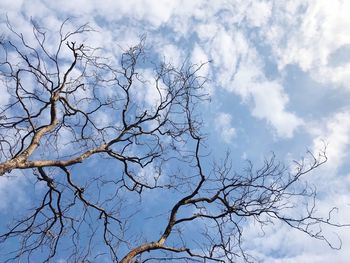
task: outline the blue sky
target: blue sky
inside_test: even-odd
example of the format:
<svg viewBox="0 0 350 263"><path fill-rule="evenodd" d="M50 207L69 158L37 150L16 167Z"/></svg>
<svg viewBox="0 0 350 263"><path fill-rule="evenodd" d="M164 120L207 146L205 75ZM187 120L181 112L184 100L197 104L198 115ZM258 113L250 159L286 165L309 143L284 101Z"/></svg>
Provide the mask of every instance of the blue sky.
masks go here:
<svg viewBox="0 0 350 263"><path fill-rule="evenodd" d="M327 153L329 161L307 179L319 188L319 211L324 213L334 206L340 207L337 217L343 221L350 220L350 167L349 163L350 123L350 1L334 0L308 0L260 1L256 0L206 1L137 0L121 1L76 1L2 0L0 4L1 16L0 27L2 32L7 32L3 13L7 15L13 27L26 36L31 37L30 17L48 29L57 31L63 20L70 17L69 28L88 22L95 30L87 40L90 46L102 47L108 56L118 58L122 48L138 43L140 35L146 35L146 42L153 56L179 66L186 59L193 63L212 61L199 72L210 79L207 88L212 102L205 102L200 107L204 121L204 129L208 134L208 144L213 156L222 156L226 149L231 149L234 165L239 171L247 159L259 163L273 151L283 161L287 163L294 159L298 160L308 150L317 151L324 141L328 143ZM343 250L329 250L324 243L311 240L301 233L291 231L285 226L276 225L267 228L263 238L253 224L246 227L247 249L262 262L347 262L350 257L350 228L337 230L343 241ZM16 210L29 198L24 190L28 183L20 177L14 180L0 179L0 213L3 218L11 217L10 210ZM155 94L141 91L145 103L152 104ZM9 100L5 90L0 86L0 104L4 105Z"/></svg>

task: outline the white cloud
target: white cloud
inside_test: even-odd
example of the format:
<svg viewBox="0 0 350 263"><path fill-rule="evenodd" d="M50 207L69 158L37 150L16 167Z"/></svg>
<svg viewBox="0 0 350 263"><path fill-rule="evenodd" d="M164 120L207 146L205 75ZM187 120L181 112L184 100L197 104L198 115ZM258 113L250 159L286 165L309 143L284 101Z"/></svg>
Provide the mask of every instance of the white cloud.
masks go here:
<svg viewBox="0 0 350 263"><path fill-rule="evenodd" d="M336 262L347 263L350 256L350 251L347 249L350 244L350 227L339 228L323 225L321 229L333 246L340 246L338 235L341 239L342 245L342 250L333 250L324 242L319 240L315 240L304 233L296 230L291 229L288 225L278 222L274 224L264 226L263 232L257 224L252 223L243 230L244 238L246 241L246 248L257 258L259 262L290 263L299 263L297 262L313 263ZM350 211L348 201L347 192L340 191L335 194L331 194L323 197L322 202L317 202L317 208L318 215L322 214L327 219L329 210L335 206L339 208L338 212L332 214L333 222L344 223L348 223L348 218L350 218ZM338 186L329 183L328 189L336 188ZM349 186L349 179L345 182Z"/></svg>
<svg viewBox="0 0 350 263"><path fill-rule="evenodd" d="M181 50L176 46L172 44L168 44L164 45L164 43L158 47L156 47L158 53L161 61L165 60L165 62L169 63L175 66L176 67L180 67L184 60L183 50Z"/></svg>
<svg viewBox="0 0 350 263"><path fill-rule="evenodd" d="M274 134L281 138L289 138L293 137L295 130L303 124L303 120L287 109L289 99L279 80L270 80L265 76L263 59L241 29L233 27L229 30L217 24L209 24L197 26L197 32L203 43L203 48L210 56L213 61L214 73L213 77L218 85L231 92L241 97L244 103L250 105L251 112L254 117L265 120L274 128ZM264 20L254 16L257 19L256 24L265 23L269 17L270 11L266 11ZM272 9L267 3L261 2L262 8L258 3L256 8L260 8L268 10ZM253 11L251 15L253 18Z"/></svg>
<svg viewBox="0 0 350 263"><path fill-rule="evenodd" d="M1 1L1 5L3 9L3 10L12 11L18 12L19 11L22 4L23 4L23 0L18 0L14 1L10 0L3 0L5 1Z"/></svg>
<svg viewBox="0 0 350 263"><path fill-rule="evenodd" d="M288 97L279 82L267 80L262 70L261 59L242 29L236 26L246 19L251 27L257 27L265 25L270 20L272 4L266 1L252 1L245 3L239 1L227 6L218 3L212 4L195 2L191 5L180 2L176 4L166 1L156 4L152 1L129 1L118 5L109 1L102 5L92 2L83 7L82 13L86 15L95 10L95 17L102 14L104 19L113 22L122 21L123 17L132 18L136 21L147 21L156 27L167 24L170 28L175 27L180 19L184 23L192 26L199 38L193 49L192 59L201 60L206 58L213 59L213 65L217 74L212 76L223 87L241 96L243 100L252 104L251 110L254 117L265 120L273 126L277 136L290 139L298 126L302 125L302 120L294 114L287 110ZM149 38L158 46L157 51L160 55L165 57L178 66L183 60L183 47L178 43L171 44L172 39L178 39L176 33L181 35L181 32L176 31L175 35L167 36L153 32ZM125 30L115 29L112 25L109 29L119 36L114 40L123 46L127 46L131 42L135 42L142 31L139 24L135 22ZM226 23L232 20L225 15L223 21L217 20L217 15L221 10L230 11L233 7L237 7L234 17L234 23L229 28ZM73 12L69 1L64 1L59 12ZM114 41L112 35L106 33L107 46ZM113 15L118 7L118 17ZM147 93L148 101L153 96ZM194 23L193 17L198 19L198 23ZM123 44L126 39L134 40ZM205 69L202 74L207 74L209 70ZM96 40L103 43L104 38ZM56 8L50 4L52 10ZM101 32L106 31L101 28ZM123 38L118 37L123 34ZM155 8L146 8L151 6ZM174 21L173 25L169 24Z"/></svg>
<svg viewBox="0 0 350 263"><path fill-rule="evenodd" d="M315 137L313 141L313 152L317 153L319 150L323 150L324 142L328 143L327 150L328 162L303 178L317 188L316 210L317 216L321 216L327 218L330 210L334 207L339 208L332 215L332 219L334 223L348 224L350 216L349 192L350 186L350 175L347 171L345 174L339 174L338 168L343 165L348 153L350 141L350 111L341 111L328 118L324 118L321 122L314 123L307 127L311 135ZM350 245L350 227L336 228L326 225L322 226L322 230L330 242L335 246L339 245L338 234L342 243L342 250L332 250L325 242L314 240L302 232L291 230L289 226L277 223L277 224L264 227L264 235L256 224L252 223L244 231L246 240L251 253L261 262L269 262L280 263L284 262L293 263L301 262L312 263L334 262L347 263L350 256L350 251L347 249Z"/></svg>
<svg viewBox="0 0 350 263"><path fill-rule="evenodd" d="M252 115L260 119L266 119L275 129L278 136L284 138L292 138L294 131L304 122L298 117L292 113L287 111L285 108L288 102L288 96L284 93L282 88L280 84L276 82L269 82L267 81L257 84L254 83L251 90L251 94L253 98L255 104L252 111Z"/></svg>
<svg viewBox="0 0 350 263"><path fill-rule="evenodd" d="M350 11L350 1L329 1L325 0L313 1L296 1L292 1L276 2L275 14L273 24L266 29L268 42L273 47L272 51L276 56L280 70L289 64L296 64L300 66L303 71L310 72L316 81L328 83L332 83L349 88L350 63L350 59L343 61L344 65L340 67L334 67L329 64L330 60L332 54L345 45L350 44L350 20L348 15Z"/></svg>
<svg viewBox="0 0 350 263"><path fill-rule="evenodd" d="M130 90L132 94L138 102L139 106L145 104L145 107L149 108L149 110L158 106L161 101L161 96L165 96L165 92L167 88L166 88L164 84L160 79L158 82L158 86L159 90L157 90L157 83L155 77L155 75L153 71L149 69L142 70L144 71L139 70L139 74L140 74L139 78L144 82L142 83L137 83L140 85L134 86L134 88Z"/></svg>
<svg viewBox="0 0 350 263"><path fill-rule="evenodd" d="M319 123L315 124L315 127L309 131L315 136L316 136L313 142L313 147L315 152L316 152L323 147L325 142L327 145L327 152L328 162L326 165L326 167L334 172L339 166L343 164L345 158L348 153L348 147L350 143L350 111L343 111L337 113L329 118L325 119L323 124Z"/></svg>
<svg viewBox="0 0 350 263"><path fill-rule="evenodd" d="M271 15L272 10L272 4L271 2L261 1L252 1L251 4L247 10L247 19L249 24L254 27L259 27L265 25L268 21Z"/></svg>
<svg viewBox="0 0 350 263"><path fill-rule="evenodd" d="M235 66L237 62L237 55L238 55L233 37L235 37L230 34L230 32L225 30L224 28L220 28L211 44L211 56L214 61L214 65L222 70L232 69L236 67Z"/></svg>
<svg viewBox="0 0 350 263"><path fill-rule="evenodd" d="M201 46L197 44L196 43L192 52L191 62L194 64L200 65L209 61L209 59L207 55ZM204 76L208 76L209 72L209 66L211 65L207 65L203 67L202 67L200 71L199 70L199 75Z"/></svg>
<svg viewBox="0 0 350 263"><path fill-rule="evenodd" d="M110 8L112 7L113 11L131 15L136 19L143 19L149 22L153 25L157 27L169 20L176 6L176 2L169 0L160 1L150 0L144 0L140 1L136 0L129 1L121 1L116 5L114 1L110 1L109 5L98 5L102 6L101 11L102 14L109 13L111 15L115 15L115 13L110 13L111 12Z"/></svg>
<svg viewBox="0 0 350 263"><path fill-rule="evenodd" d="M296 129L303 124L303 120L287 110L286 108L289 100L288 96L284 91L282 85L276 80L269 80L265 77L259 64L259 58L254 55L254 53L251 53L252 58L248 58L242 61L229 90L241 96L244 102L252 104L252 115L259 119L265 120L273 126L276 132L277 136L284 138L291 138Z"/></svg>
<svg viewBox="0 0 350 263"><path fill-rule="evenodd" d="M164 183L166 180L166 174L162 174L160 169L156 167L152 164L151 164L139 169L136 176L139 181L145 184L151 185L160 184Z"/></svg>
<svg viewBox="0 0 350 263"><path fill-rule="evenodd" d="M220 133L222 140L226 143L231 143L233 139L236 135L236 131L235 128L232 127L232 118L230 114L221 112L217 116L214 123L215 127L216 130Z"/></svg>

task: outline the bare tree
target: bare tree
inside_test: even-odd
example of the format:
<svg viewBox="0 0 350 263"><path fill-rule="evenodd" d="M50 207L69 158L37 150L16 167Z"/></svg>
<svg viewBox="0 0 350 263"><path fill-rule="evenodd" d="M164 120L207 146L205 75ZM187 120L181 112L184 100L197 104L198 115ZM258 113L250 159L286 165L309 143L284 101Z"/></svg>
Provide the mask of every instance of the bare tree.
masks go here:
<svg viewBox="0 0 350 263"><path fill-rule="evenodd" d="M257 170L250 162L242 173L233 172L229 153L221 161L211 163L205 147L205 136L200 130L202 121L198 109L198 103L207 98L204 87L208 79L197 74L203 65L191 65L186 62L178 68L163 62L154 67L153 79L149 79L145 67L150 65L143 39L139 44L124 51L117 62L101 56L101 52L79 41L93 30L86 24L72 31L67 31L64 22L58 33L58 41L54 49L48 40L50 33L33 23L33 39L28 41L8 24L12 35L4 37L1 42L1 85L7 88L9 100L0 110L0 179L14 175L26 177L31 182L33 198L37 203L29 210L25 210L19 219L9 223L7 231L0 236L0 242L7 251L1 255L9 262L15 259L49 263L54 258L64 258L71 262L96 262L107 255L114 262L140 262L161 261L234 262L238 260L249 261L253 259L245 252L243 229L251 219L262 226L280 221L315 238L329 243L321 230L323 225L341 226L326 218L317 217L315 213L315 190L299 179L325 162L325 151L316 156L308 152L309 158L286 167L272 156ZM148 204L144 197L157 196L161 214L148 210L154 228L150 237L142 233L143 213ZM152 104L143 98L152 93ZM191 232L187 228L196 223ZM17 246L6 245L17 241ZM298 208L298 214L291 212Z"/></svg>

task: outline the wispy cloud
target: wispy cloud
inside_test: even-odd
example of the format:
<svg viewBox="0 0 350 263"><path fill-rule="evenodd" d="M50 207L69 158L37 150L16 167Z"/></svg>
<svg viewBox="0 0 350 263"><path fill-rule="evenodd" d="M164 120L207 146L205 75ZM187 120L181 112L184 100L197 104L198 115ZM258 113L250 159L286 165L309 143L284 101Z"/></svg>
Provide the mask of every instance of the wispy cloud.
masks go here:
<svg viewBox="0 0 350 263"><path fill-rule="evenodd" d="M214 124L216 130L220 133L221 137L222 140L226 143L231 143L233 139L236 135L236 131L234 127L232 125L232 118L230 114L226 113L220 112L217 116L213 124Z"/></svg>

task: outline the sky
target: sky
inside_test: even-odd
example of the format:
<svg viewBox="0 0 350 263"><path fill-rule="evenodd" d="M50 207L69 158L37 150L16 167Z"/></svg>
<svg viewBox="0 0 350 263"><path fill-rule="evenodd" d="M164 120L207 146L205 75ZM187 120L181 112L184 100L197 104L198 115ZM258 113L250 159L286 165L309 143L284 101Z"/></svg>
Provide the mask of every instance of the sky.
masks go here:
<svg viewBox="0 0 350 263"><path fill-rule="evenodd" d="M204 121L204 130L209 134L207 143L215 157L230 149L237 170L247 159L258 162L273 151L279 159L287 163L302 156L308 150L315 151L320 148L323 142L327 143L328 162L310 176L308 180L316 185L319 193L318 209L325 212L334 206L340 207L337 216L340 221L350 221L350 110L350 0L288 0L280 1L246 0L214 1L196 0L186 1L156 0L102 1L87 1L1 0L0 5L0 30L6 32L5 13L15 29L27 36L31 35L30 18L56 32L65 18L74 18L69 22L71 26L87 23L96 30L88 40L90 46L103 47L111 57L118 57L121 48L138 43L140 36L146 35L146 42L154 56L176 65L188 60L194 63L212 62L201 69L200 74L209 78L208 91L212 100L200 106ZM328 231L338 231L343 243L343 250L330 250L326 244L309 238L301 233L290 231L287 226L277 225L266 228L264 237L252 224L246 228L247 249L262 262L347 262L350 257L350 228ZM10 180L0 179L0 216L7 216L12 202L26 202L25 183L18 179ZM8 98L5 91L0 87L0 105L5 104ZM144 91L144 99L152 104L153 95Z"/></svg>

